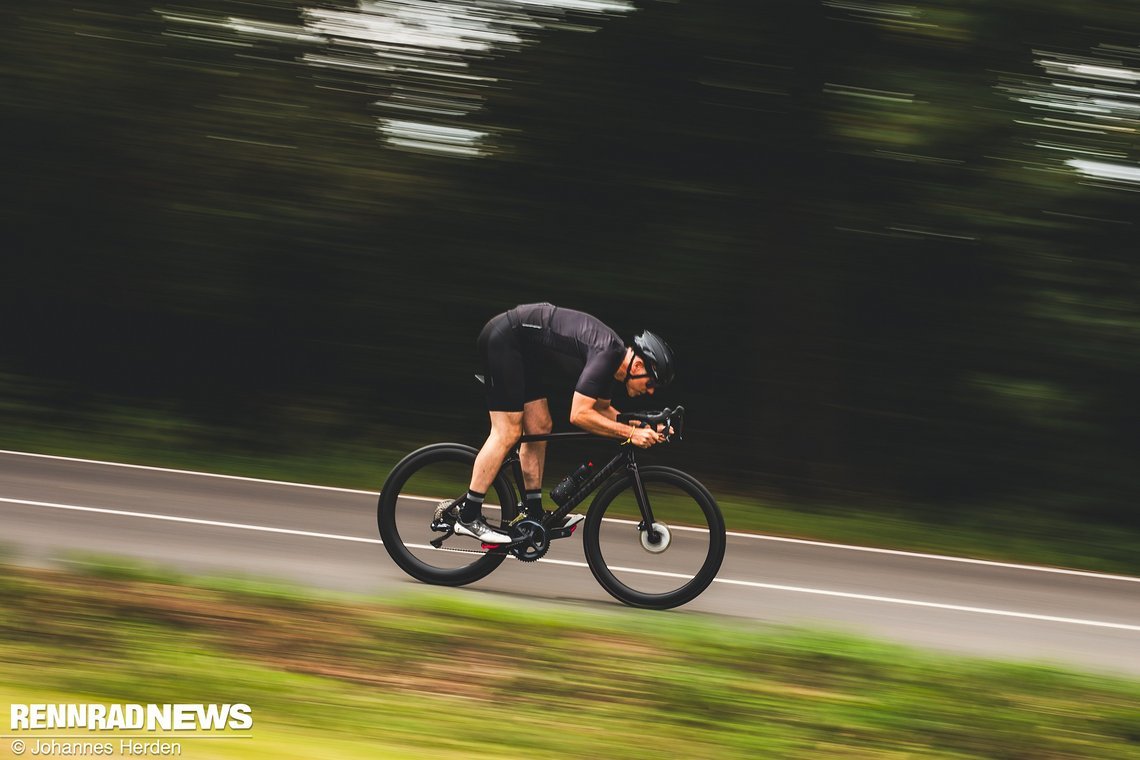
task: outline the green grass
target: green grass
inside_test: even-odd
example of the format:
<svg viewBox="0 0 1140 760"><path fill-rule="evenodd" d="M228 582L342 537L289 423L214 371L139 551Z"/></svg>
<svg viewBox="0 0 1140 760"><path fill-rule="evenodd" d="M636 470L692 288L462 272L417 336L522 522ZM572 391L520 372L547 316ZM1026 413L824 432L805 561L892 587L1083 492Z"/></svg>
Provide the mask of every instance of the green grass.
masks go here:
<svg viewBox="0 0 1140 760"><path fill-rule="evenodd" d="M184 744L183 756L219 758L491 757L896 759L913 758L1040 760L1140 758L1140 683L1045 668L936 656L862 640L795 630L775 630L683 613L612 611L516 602L492 602L463 591L429 590L401 598L367 599L219 580L192 580L136 567L96 564L55 571L0 566L0 698L13 702L244 702L254 709L253 739ZM497 671L476 676L468 668L478 660L494 661ZM504 739L479 739L482 727L493 723Z"/></svg>
<svg viewBox="0 0 1140 760"><path fill-rule="evenodd" d="M191 425L170 414L110 407L75 420L47 411L21 410L0 404L0 448L368 490L379 490L390 468L407 452L429 441L415 439L415 431L332 432L259 437L247 431ZM928 510L912 510L898 504L873 510L845 505L794 505L753 498L721 488L713 488L730 530L761 532L783 536L988 559L1059 566L1114 573L1140 574L1140 531L1042 515L1030 507L996 504L986 510L945 510L932 519ZM298 426L331 431L312 419L298 419ZM547 477L549 491L557 477Z"/></svg>

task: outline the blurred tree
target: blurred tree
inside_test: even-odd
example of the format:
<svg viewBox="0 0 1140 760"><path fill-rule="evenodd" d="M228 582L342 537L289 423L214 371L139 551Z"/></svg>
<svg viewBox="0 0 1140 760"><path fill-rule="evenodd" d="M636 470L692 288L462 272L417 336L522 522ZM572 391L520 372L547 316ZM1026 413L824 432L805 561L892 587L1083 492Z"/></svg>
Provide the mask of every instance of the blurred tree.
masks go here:
<svg viewBox="0 0 1140 760"><path fill-rule="evenodd" d="M8 326L3 371L65 384L79 408L95 393L172 405L194 418L272 432L294 426L298 407L322 407L345 430L412 423L425 434L483 426L471 373L474 336L486 318L520 301L547 300L592 311L626 333L651 325L675 343L686 368L672 400L689 404L705 444L685 453L721 479L810 501L908 499L927 504L1030 500L1039 507L1134 523L1137 441L1138 278L1134 260L1139 9L1108 2L897 3L724 0L615 4L605 14L530 6L392 3L203 0L168 8L147 3L44 0L5 9L0 33L0 88L9 180L0 191L0 239L13 288L0 309Z"/></svg>

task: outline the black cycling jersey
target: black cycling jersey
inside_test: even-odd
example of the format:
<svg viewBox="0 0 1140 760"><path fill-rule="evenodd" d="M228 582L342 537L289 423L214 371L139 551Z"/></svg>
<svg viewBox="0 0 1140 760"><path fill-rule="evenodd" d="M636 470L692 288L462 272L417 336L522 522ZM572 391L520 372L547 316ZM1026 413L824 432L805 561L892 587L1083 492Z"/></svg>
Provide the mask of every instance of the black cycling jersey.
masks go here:
<svg viewBox="0 0 1140 760"><path fill-rule="evenodd" d="M615 383L614 376L626 354L625 344L617 333L596 318L583 312L556 307L548 302L518 306L490 320L481 333L477 343L484 365L489 407L493 411L522 411L523 403L548 396L541 380L545 371L552 368L576 378L575 391L592 398L608 400L612 397Z"/></svg>

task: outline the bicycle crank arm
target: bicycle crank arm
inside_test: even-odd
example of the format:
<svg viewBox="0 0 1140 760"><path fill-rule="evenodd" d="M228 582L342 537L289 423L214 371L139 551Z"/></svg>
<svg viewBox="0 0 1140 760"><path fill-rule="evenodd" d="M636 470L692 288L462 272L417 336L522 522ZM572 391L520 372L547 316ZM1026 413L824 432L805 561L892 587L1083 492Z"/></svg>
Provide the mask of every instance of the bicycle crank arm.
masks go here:
<svg viewBox="0 0 1140 760"><path fill-rule="evenodd" d="M571 536L579 526L575 525L568 528L558 528L550 529L547 534L548 539L552 540L556 539L565 538Z"/></svg>
<svg viewBox="0 0 1140 760"><path fill-rule="evenodd" d="M495 544L485 543L481 544L481 548L489 552L500 549L507 550L519 547L523 545L527 542L527 538L518 538L508 543L500 544Z"/></svg>
<svg viewBox="0 0 1140 760"><path fill-rule="evenodd" d="M505 551L523 546L527 543L525 539L520 539L507 544L482 544L481 548L491 553L500 553L496 551L501 549ZM569 528L561 528L553 529L547 532L547 539L551 540L570 537L575 531L577 527L576 525Z"/></svg>

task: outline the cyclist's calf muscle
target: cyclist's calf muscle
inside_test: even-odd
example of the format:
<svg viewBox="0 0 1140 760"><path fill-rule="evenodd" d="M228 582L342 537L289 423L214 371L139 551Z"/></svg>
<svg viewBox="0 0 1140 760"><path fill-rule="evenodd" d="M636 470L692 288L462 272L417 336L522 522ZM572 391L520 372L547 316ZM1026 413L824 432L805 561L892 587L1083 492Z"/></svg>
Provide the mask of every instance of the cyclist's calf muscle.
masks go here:
<svg viewBox="0 0 1140 760"><path fill-rule="evenodd" d="M500 470L503 460L522 434L523 424L523 412L490 412L491 424L491 432L477 456L474 464L470 486L471 491L485 493Z"/></svg>

